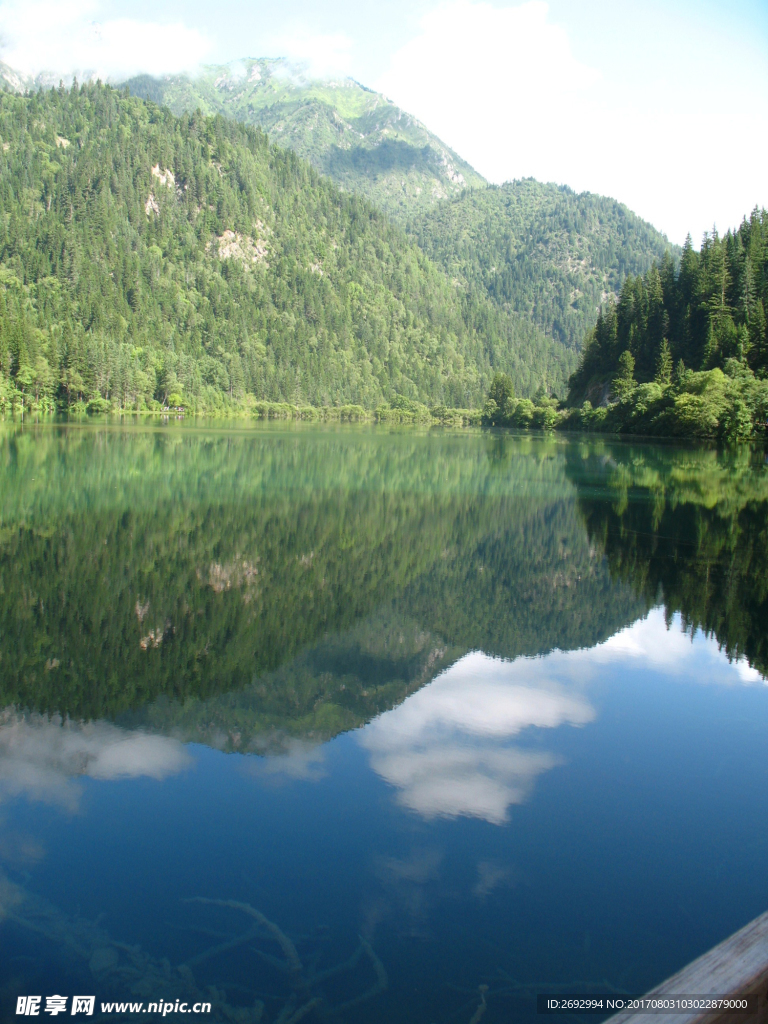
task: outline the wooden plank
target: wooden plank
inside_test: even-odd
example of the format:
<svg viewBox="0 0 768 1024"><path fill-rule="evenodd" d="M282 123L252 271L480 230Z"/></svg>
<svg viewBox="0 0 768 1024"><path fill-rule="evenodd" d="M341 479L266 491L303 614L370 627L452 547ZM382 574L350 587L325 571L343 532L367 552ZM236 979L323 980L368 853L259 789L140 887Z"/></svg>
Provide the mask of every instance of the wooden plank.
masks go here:
<svg viewBox="0 0 768 1024"><path fill-rule="evenodd" d="M699 1011L670 1014L641 1014L625 1012L614 1015L605 1024L683 1024L759 1024L768 1024L768 911L651 991L648 996L681 995L722 995L736 996L759 994L758 1015L729 1012L703 1014Z"/></svg>

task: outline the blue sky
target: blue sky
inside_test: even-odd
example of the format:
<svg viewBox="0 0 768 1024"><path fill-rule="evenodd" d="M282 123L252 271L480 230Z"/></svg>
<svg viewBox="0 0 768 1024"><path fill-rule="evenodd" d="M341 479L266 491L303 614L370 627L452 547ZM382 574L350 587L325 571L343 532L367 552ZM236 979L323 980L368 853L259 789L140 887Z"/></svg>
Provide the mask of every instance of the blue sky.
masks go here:
<svg viewBox="0 0 768 1024"><path fill-rule="evenodd" d="M382 91L419 118L493 182L527 175L617 197L680 243L689 230L698 244L704 229L733 227L756 204L768 206L768 6L765 0L634 2L615 0L531 0L522 4L477 0L391 0L374 5L345 0L264 2L153 0L0 0L0 58L23 71L94 71L116 80L138 70L157 74L250 56L287 56L307 62L318 75L345 74Z"/></svg>

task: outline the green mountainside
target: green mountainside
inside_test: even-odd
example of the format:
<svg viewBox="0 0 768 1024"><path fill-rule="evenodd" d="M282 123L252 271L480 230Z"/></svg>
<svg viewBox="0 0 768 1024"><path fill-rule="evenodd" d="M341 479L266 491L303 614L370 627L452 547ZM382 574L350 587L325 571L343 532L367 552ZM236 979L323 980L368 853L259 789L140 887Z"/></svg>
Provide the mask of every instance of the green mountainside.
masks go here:
<svg viewBox="0 0 768 1024"><path fill-rule="evenodd" d="M47 405L90 401L94 408L142 408L162 403L211 410L256 399L330 405L357 403L370 409L395 398L458 407L478 407L494 369L509 372L521 394L531 394L545 381L561 388L576 363L575 354L480 294L469 297L385 216L360 197L344 193L291 152L271 145L259 129L222 118L191 114L177 119L171 112L103 85L75 86L24 95L0 92L0 403Z"/></svg>
<svg viewBox="0 0 768 1024"><path fill-rule="evenodd" d="M133 93L170 107L177 114L197 108L261 126L278 145L293 149L346 190L358 192L403 223L423 250L474 297L487 294L501 308L516 313L570 349L579 350L601 303L618 294L627 275L644 273L667 249L679 254L661 233L614 200L528 179L490 188L476 172L417 121L382 96L349 79L319 81L308 78L284 60L251 60L205 69L199 76L137 77L126 83Z"/></svg>
<svg viewBox="0 0 768 1024"><path fill-rule="evenodd" d="M343 189L364 195L389 214L395 216L430 207L438 200L460 192L467 185L484 186L484 179L418 121L383 96L348 78L321 80L310 78L300 67L282 59L258 59L206 67L194 78L184 75L157 78L141 75L126 82L133 94L169 107L177 115L199 109L206 114L218 114L263 128L278 145L292 149L322 173L336 180Z"/></svg>
<svg viewBox="0 0 768 1024"><path fill-rule="evenodd" d="M659 232L616 200L588 193L576 194L566 187L526 179L488 188L468 190L412 217L407 230L429 256L469 290L489 295L498 306L515 312L570 349L580 350L586 333L594 326L600 305L618 295L627 276L644 273L669 250L676 257L680 252Z"/></svg>
<svg viewBox="0 0 768 1024"><path fill-rule="evenodd" d="M215 114L264 129L279 147L291 149L345 191L363 196L404 226L411 239L447 276L453 295L446 303L446 315L457 308L464 327L494 353L484 360L462 351L464 381L459 385L453 373L449 388L414 380L415 388L387 377L388 385L372 389L355 379L342 389L309 387L284 376L278 384L244 389L264 399L316 404L346 402L372 406L398 393L409 399L448 405L479 405L484 389L466 378L467 366L477 367L486 388L489 370L509 370L519 395L565 393L565 381L574 369L586 334L594 325L600 305L617 297L627 276L642 274L668 250L676 260L679 253L661 234L617 201L589 194L575 195L569 188L527 180L491 187L421 124L380 95L349 79L316 80L285 60L260 59L206 68L198 76L136 77L125 84L131 92L185 117ZM30 88L32 83L8 69L2 69L7 89Z"/></svg>

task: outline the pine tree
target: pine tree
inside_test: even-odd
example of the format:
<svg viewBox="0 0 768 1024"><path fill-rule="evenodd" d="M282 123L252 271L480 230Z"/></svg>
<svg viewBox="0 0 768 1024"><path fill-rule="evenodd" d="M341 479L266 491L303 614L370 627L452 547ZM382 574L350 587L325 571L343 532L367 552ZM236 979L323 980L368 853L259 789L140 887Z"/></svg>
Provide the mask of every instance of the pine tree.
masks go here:
<svg viewBox="0 0 768 1024"><path fill-rule="evenodd" d="M657 362L656 374L655 381L664 387L671 383L673 363L670 348L666 338L664 338L661 345Z"/></svg>

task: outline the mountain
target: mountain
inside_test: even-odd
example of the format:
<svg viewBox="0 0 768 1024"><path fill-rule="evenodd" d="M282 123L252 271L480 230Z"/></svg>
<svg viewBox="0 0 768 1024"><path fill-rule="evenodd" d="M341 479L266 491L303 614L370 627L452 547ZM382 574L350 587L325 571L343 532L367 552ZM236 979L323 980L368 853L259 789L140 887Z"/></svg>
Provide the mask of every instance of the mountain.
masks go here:
<svg viewBox="0 0 768 1024"><path fill-rule="evenodd" d="M219 66L207 66L194 78L184 75L157 78L141 75L125 83L133 94L169 107L177 115L198 109L207 114L218 114L263 128L275 142L298 153L322 173L334 179L343 189L364 195L392 216L403 216L417 209L429 209L437 200L460 193L466 185L485 186L484 179L416 119L383 96L348 78L321 80L310 77L301 67L282 59L252 59Z"/></svg>
<svg viewBox="0 0 768 1024"><path fill-rule="evenodd" d="M194 113L177 119L170 111L103 85L74 86L24 95L0 95L0 403L88 401L138 409L159 402L210 410L257 398L327 406L354 402L369 408L397 397L433 404L478 407L493 370L507 370L522 393L533 393L545 378L561 388L575 365L575 355L482 295L468 302L461 289L385 216L360 196L344 193L291 152L270 144L263 131L231 120Z"/></svg>
<svg viewBox="0 0 768 1024"><path fill-rule="evenodd" d="M564 378L573 370L585 337L594 325L600 305L617 296L627 276L642 274L667 251L677 260L680 252L658 231L615 200L529 179L492 187L420 123L382 96L349 79L319 81L286 60L259 59L206 68L198 76L135 77L125 84L133 94L166 106L178 115L198 110L262 127L279 146L293 150L346 191L362 195L400 223L434 263L440 264L459 293L464 319L485 333L501 312L508 322L492 329L519 334L526 323L555 343L545 364L517 375L524 395L542 387L562 394ZM29 83L8 69L7 82ZM49 84L50 75L34 80L38 87Z"/></svg>
<svg viewBox="0 0 768 1024"><path fill-rule="evenodd" d="M34 88L36 83L34 78L21 72L17 71L0 60L0 91L8 91L18 93L22 93Z"/></svg>
<svg viewBox="0 0 768 1024"><path fill-rule="evenodd" d="M576 194L567 187L526 179L481 189L469 189L411 217L406 230L425 252L465 288L489 296L500 308L512 310L569 349L579 350L588 331L594 326L600 306L618 295L627 276L644 273L667 252L678 259L680 250L669 243L665 236L616 200L589 193Z"/></svg>
<svg viewBox="0 0 768 1024"><path fill-rule="evenodd" d="M586 333L594 326L600 305L618 294L627 276L643 273L668 250L677 258L680 252L661 233L615 200L529 179L492 187L416 120L382 96L349 79L316 81L285 60L251 60L205 69L199 76L137 77L126 83L132 92L170 107L176 114L198 108L264 127L277 144L293 149L346 190L359 192L405 225L418 245L460 285L471 306L487 296L500 308L517 315L571 350L579 351ZM542 375L549 391L553 383Z"/></svg>

